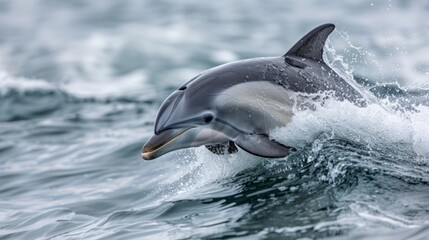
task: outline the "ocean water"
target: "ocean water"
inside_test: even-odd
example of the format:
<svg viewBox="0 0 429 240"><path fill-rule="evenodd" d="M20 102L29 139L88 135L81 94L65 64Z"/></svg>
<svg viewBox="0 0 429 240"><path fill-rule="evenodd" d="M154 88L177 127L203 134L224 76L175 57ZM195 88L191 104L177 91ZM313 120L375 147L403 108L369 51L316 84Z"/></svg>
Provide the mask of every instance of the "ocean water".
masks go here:
<svg viewBox="0 0 429 240"><path fill-rule="evenodd" d="M429 4L425 1L276 1L225 1L162 1L11 0L0 3L0 239L394 239L429 239L429 81ZM159 106L171 91L200 72L223 63L246 58L283 55L298 39L314 27L327 22L336 23L337 29L328 39L325 60L341 75L364 92L371 104L361 109L350 103L329 99L314 110L297 110L290 125L272 132L276 139L298 148L297 152L283 159L273 160L256 157L242 151L228 156L213 155L203 147L172 152L153 161L142 161L140 155L141 147L153 133L154 120Z"/></svg>

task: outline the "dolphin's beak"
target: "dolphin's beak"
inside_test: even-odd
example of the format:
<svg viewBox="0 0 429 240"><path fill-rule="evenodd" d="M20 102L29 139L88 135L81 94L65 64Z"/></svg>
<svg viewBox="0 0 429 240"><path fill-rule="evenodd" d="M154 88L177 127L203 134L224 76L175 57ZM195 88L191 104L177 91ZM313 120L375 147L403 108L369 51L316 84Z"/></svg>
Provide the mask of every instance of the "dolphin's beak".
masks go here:
<svg viewBox="0 0 429 240"><path fill-rule="evenodd" d="M187 127L189 128L173 129L162 131L162 132L151 137L147 143L143 147L141 156L145 160L152 160L171 151L183 148L187 148L192 144L190 140L192 140L185 136L187 131L193 127Z"/></svg>

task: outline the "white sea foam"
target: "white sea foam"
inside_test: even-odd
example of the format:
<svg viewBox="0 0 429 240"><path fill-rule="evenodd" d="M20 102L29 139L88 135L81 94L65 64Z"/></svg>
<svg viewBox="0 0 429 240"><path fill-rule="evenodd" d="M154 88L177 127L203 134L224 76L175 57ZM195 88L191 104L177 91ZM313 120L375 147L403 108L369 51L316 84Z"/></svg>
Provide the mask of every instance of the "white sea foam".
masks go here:
<svg viewBox="0 0 429 240"><path fill-rule="evenodd" d="M429 156L429 126L428 122L429 116L429 107L425 106L421 106L417 107L419 113L410 114L409 119L411 123L411 129L407 129L412 132L412 137L413 145L415 152L421 156L425 156L425 157Z"/></svg>
<svg viewBox="0 0 429 240"><path fill-rule="evenodd" d="M290 123L286 126L272 132L271 136L278 141L287 145L299 148L306 144L310 143L322 133L328 133L335 137L348 139L372 146L391 146L407 144L414 149L417 154L424 156L429 156L429 128L427 124L427 120L429 116L429 107L418 107L418 112L398 112L386 110L387 107L376 104L370 104L365 107L359 107L349 102L342 102L331 99L317 106L316 110L295 110L294 115Z"/></svg>
<svg viewBox="0 0 429 240"><path fill-rule="evenodd" d="M29 79L21 77L16 77L9 74L8 72L4 71L0 71L0 95L4 95L10 91L24 92L33 91L51 91L57 89L57 87L50 83L42 80L36 79Z"/></svg>

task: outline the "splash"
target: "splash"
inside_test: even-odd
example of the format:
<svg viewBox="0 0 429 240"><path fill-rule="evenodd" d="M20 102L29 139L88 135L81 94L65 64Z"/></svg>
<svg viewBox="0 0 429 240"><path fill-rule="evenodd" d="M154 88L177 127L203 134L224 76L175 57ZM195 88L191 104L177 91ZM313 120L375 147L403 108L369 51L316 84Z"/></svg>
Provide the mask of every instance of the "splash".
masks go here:
<svg viewBox="0 0 429 240"><path fill-rule="evenodd" d="M238 153L229 155L217 155L210 152L204 146L199 148L187 149L177 151L160 158L165 158L169 157L169 159L160 159L156 161L161 164L165 160L169 164L163 164L163 170L165 174L161 180L157 182L157 196L161 195L161 201L170 200L176 200L189 198L200 197L208 192L212 194L221 189L220 196L235 194L241 186L237 185L231 186L229 193L226 192L222 184L228 181L242 171L253 168L261 164L261 158L249 154L243 151L239 151Z"/></svg>
<svg viewBox="0 0 429 240"><path fill-rule="evenodd" d="M272 131L270 136L279 142L299 149L311 143L323 133L330 135L330 138L343 138L372 147L396 147L400 146L406 149L411 149L412 154L416 154L422 158L429 158L429 148L429 130L427 123L429 108L414 102L407 111L399 102L410 102L406 100L412 96L406 96L407 90L403 91L405 94L395 98L378 99L372 92L357 83L354 79L354 69L345 61L343 56L337 54L329 42L325 48L325 60L333 69L365 98L368 104L364 107L359 107L352 103L339 101L333 98L327 98L323 101L315 102L315 109L300 109L294 108L294 115L290 123L286 126ZM366 55L371 59L371 55L350 43L347 34L338 31L341 38L346 41L348 46L362 56ZM388 92L388 86L376 85L380 88L385 88ZM381 68L375 60L374 64Z"/></svg>

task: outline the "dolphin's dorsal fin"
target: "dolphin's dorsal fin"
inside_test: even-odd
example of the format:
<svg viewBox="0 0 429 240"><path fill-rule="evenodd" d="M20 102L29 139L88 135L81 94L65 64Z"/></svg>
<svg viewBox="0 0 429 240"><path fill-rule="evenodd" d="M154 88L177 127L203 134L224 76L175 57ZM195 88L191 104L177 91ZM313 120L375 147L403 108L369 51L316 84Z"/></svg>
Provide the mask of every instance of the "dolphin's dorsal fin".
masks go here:
<svg viewBox="0 0 429 240"><path fill-rule="evenodd" d="M290 56L296 56L315 60L319 61L323 61L323 48L325 44L326 40L329 35L335 28L335 24L324 24L314 29L307 34L298 41L283 57Z"/></svg>

